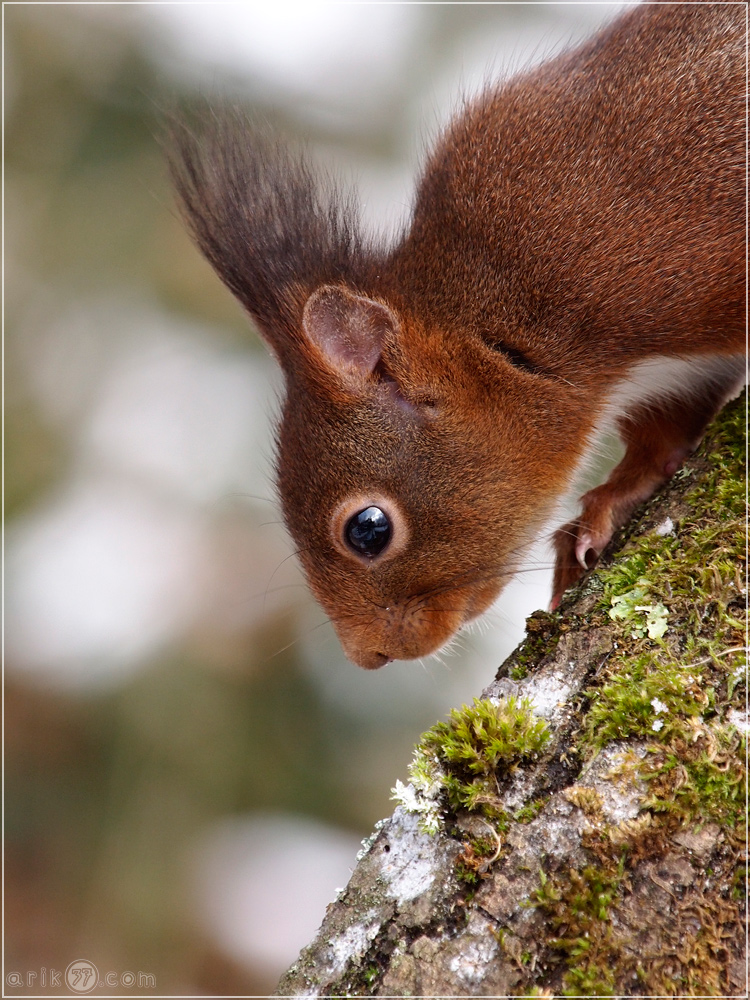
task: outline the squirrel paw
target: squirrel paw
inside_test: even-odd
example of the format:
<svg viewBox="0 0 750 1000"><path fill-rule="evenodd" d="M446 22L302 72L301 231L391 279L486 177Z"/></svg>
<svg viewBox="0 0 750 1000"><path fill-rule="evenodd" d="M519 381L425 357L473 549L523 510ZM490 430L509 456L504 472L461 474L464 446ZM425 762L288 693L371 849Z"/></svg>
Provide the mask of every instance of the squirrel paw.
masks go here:
<svg viewBox="0 0 750 1000"><path fill-rule="evenodd" d="M550 605L550 610L556 610L565 591L596 565L601 554L611 539L614 532L614 527L610 506L597 505L598 509L585 508L581 517L565 524L554 533L553 542L556 556L553 583L553 595Z"/></svg>

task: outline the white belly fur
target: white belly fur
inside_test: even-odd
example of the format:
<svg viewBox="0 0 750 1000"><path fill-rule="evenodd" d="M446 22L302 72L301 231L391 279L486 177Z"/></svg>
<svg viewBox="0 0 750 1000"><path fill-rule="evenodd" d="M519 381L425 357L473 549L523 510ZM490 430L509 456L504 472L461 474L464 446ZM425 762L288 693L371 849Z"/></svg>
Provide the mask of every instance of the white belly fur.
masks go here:
<svg viewBox="0 0 750 1000"><path fill-rule="evenodd" d="M747 359L743 354L733 355L695 355L688 358L657 357L638 363L631 369L626 378L615 386L608 396L598 427L604 431L613 429L616 419L639 405L654 403L666 397L699 397L705 385L724 385L726 390L722 405L735 396L747 380Z"/></svg>
<svg viewBox="0 0 750 1000"><path fill-rule="evenodd" d="M599 416L584 456L572 478L570 490L566 494L556 516L567 520L577 508L577 499L584 490L596 484L592 479L592 468L596 463L598 474L597 481L602 481L602 468L599 459L606 458L609 466L604 472L604 479L623 454L622 446L613 447L613 440L617 434L617 419L639 406L652 404L658 408L658 400L673 396L698 398L707 385L720 385L725 389L722 405L737 395L749 378L746 355L733 355L695 355L688 358L657 357L636 364L629 372L627 377L613 387Z"/></svg>

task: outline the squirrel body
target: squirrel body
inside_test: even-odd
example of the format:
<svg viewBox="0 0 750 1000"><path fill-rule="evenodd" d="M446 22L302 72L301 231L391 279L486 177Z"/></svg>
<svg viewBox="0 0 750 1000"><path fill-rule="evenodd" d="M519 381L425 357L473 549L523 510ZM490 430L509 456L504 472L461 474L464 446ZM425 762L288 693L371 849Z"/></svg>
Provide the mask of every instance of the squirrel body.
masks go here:
<svg viewBox="0 0 750 1000"><path fill-rule="evenodd" d="M325 191L306 163L232 113L214 114L197 137L185 126L175 130L172 168L185 216L201 250L248 311L284 369L287 390L278 433L277 477L283 511L312 590L331 619L350 659L367 668L431 653L492 603L553 511L602 424L614 422L627 448L606 483L583 495L581 516L557 531L554 602L598 557L617 527L679 467L721 405L739 388L745 369L744 166L744 5L636 5L586 43L487 91L465 107L439 140L419 183L410 225L392 248L382 248L361 236L351 201L336 189Z"/></svg>

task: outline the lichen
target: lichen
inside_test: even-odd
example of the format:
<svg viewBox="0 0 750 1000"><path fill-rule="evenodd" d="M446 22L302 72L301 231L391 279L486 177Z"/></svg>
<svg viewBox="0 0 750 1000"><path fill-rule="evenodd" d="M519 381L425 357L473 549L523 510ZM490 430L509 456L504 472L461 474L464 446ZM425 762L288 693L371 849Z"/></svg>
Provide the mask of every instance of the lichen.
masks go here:
<svg viewBox="0 0 750 1000"><path fill-rule="evenodd" d="M431 786L426 789L420 788L414 781L405 784L398 778L391 792L391 799L397 802L407 813L416 814L419 818L419 827L422 832L433 835L437 833L440 827L440 805L439 794L441 786L439 782L435 785L434 793ZM416 764L420 766L425 765L423 760L415 760L410 766L410 770Z"/></svg>
<svg viewBox="0 0 750 1000"><path fill-rule="evenodd" d="M648 603L648 580L642 577L631 590L610 598L612 606L609 612L610 619L627 622L631 625L631 637L638 638L648 635L649 639L660 639L667 631L669 614L667 608L660 602Z"/></svg>
<svg viewBox="0 0 750 1000"><path fill-rule="evenodd" d="M420 830L419 818L397 807L389 828L389 835L382 851L377 858L379 877L387 895L402 907L408 902L426 894L431 888L439 872L443 857L441 850L434 845L433 838Z"/></svg>
<svg viewBox="0 0 750 1000"><path fill-rule="evenodd" d="M372 911L366 915L361 923L350 926L344 931L328 942L329 975L334 978L340 976L351 962L362 957L377 934L380 928L380 920L376 911Z"/></svg>

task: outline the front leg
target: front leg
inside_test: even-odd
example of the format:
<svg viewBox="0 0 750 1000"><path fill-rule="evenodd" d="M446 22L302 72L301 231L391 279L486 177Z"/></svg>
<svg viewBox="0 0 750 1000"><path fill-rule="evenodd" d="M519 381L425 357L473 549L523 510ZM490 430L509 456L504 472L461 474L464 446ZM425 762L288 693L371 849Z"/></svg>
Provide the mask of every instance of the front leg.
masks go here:
<svg viewBox="0 0 750 1000"><path fill-rule="evenodd" d="M696 396L694 385L688 398L669 397L657 404L641 404L617 420L620 434L626 446L626 452L605 483L587 492L581 497L582 511L579 517L558 529L553 536L556 557L551 608L557 607L565 590L596 564L601 553L619 527L626 523L635 507L650 498L658 487L670 478L699 443L708 424L736 388L737 379L729 383L704 383Z"/></svg>

